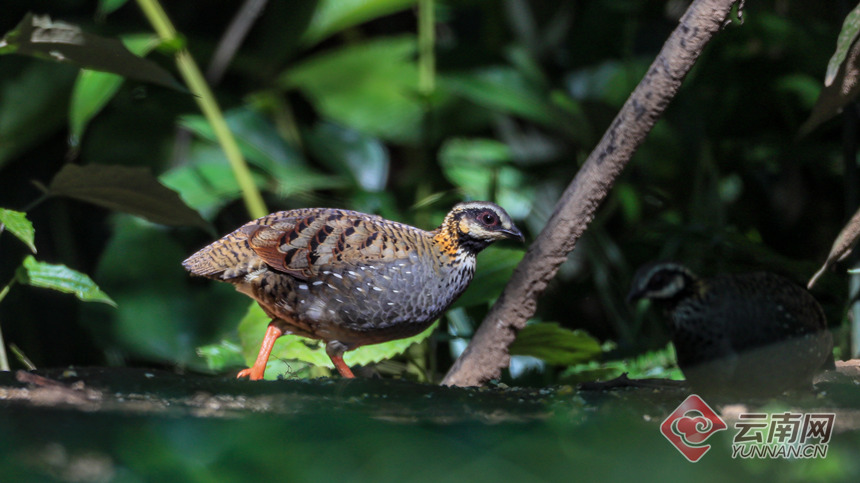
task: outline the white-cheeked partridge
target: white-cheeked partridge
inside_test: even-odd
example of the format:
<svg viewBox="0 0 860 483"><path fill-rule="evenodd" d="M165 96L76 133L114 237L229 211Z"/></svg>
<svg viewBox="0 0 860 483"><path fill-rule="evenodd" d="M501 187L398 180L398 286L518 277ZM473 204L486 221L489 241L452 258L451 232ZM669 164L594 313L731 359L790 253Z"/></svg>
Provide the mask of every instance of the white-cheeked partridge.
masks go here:
<svg viewBox="0 0 860 483"><path fill-rule="evenodd" d="M473 279L477 254L494 241L505 239L523 240L522 234L502 208L490 202L468 202L455 205L437 229L428 231L372 215L342 209L312 208L277 212L250 222L202 249L183 262L183 266L194 274L235 284L237 290L256 300L271 319L255 364L238 374L254 380L262 379L275 340L283 334L294 334L324 341L327 353L342 376L355 377L342 358L344 352L360 346L408 337L422 332L457 299Z"/></svg>
<svg viewBox="0 0 860 483"><path fill-rule="evenodd" d="M808 291L786 278L767 272L719 275L709 278L700 278L684 266L670 261L643 266L635 276L628 300L648 298L663 306L670 316L672 337L679 366L693 388L701 392L734 396L772 396L788 389L810 387L815 374L832 365L832 340L822 308Z"/></svg>

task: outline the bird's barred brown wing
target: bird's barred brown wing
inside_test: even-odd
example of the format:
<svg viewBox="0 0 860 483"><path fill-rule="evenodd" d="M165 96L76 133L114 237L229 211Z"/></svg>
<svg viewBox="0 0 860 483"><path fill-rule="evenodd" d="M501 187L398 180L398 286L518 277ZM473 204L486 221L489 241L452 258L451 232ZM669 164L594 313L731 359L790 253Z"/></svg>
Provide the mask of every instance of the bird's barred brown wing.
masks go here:
<svg viewBox="0 0 860 483"><path fill-rule="evenodd" d="M327 209L300 209L274 213L248 223L198 252L184 262L185 267L195 274L223 279L230 279L243 276L267 265L274 269L304 280L312 278L328 267L355 266L404 258L419 245L427 244L419 241L426 232L407 225L389 221L377 216L347 210Z"/></svg>
<svg viewBox="0 0 860 483"><path fill-rule="evenodd" d="M245 228L250 248L271 267L305 280L314 278L324 269L351 266L360 266L406 258L424 232L413 227L354 212L342 210L331 210L312 214L303 217L280 221L271 225L250 226Z"/></svg>

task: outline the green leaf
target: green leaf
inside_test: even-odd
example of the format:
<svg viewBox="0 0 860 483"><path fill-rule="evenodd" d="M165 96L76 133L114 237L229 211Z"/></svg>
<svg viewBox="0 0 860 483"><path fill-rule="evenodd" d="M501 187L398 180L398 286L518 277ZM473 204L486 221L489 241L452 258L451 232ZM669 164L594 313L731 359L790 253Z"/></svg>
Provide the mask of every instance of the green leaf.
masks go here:
<svg viewBox="0 0 860 483"><path fill-rule="evenodd" d="M467 139L455 138L446 142L440 150L439 157L446 178L452 183L457 186L471 199L493 199L503 206L513 218L518 219L526 217L530 213L534 194L533 184L529 182L521 170L507 163L512 160L512 153L508 146L498 141L490 139Z"/></svg>
<svg viewBox="0 0 860 483"><path fill-rule="evenodd" d="M17 274L17 278L20 283L26 284L36 287L47 288L66 293L72 293L79 299L83 301L101 302L116 307L115 302L96 285L89 276L62 265L55 265L37 261L33 256L28 254Z"/></svg>
<svg viewBox="0 0 860 483"><path fill-rule="evenodd" d="M74 79L74 70L61 65L22 59L4 59L4 76L0 80L0 159L0 165L24 152L61 128L66 119L68 93Z"/></svg>
<svg viewBox="0 0 860 483"><path fill-rule="evenodd" d="M637 57L625 61L607 60L592 67L578 70L568 75L566 79L566 86L573 99L581 101L589 100L602 102L615 108L620 108L626 101L632 91L646 73L651 63L651 58Z"/></svg>
<svg viewBox="0 0 860 483"><path fill-rule="evenodd" d="M35 231L33 225L26 217L26 213L0 208L0 225L3 225L11 233L28 246L33 253L37 252L34 242Z"/></svg>
<svg viewBox="0 0 860 483"><path fill-rule="evenodd" d="M269 364L278 359L297 360L324 367L335 368L326 354L323 344L319 341L292 335L284 335L278 339L271 354ZM255 361L268 325L271 320L256 302L252 302L247 313L240 322L238 330L245 362L248 367L252 366ZM274 374L270 374L270 378L274 378Z"/></svg>
<svg viewBox="0 0 860 483"><path fill-rule="evenodd" d="M860 73L860 44L857 33L859 19L858 16L859 5L847 17L843 26L843 30L840 34L837 50L830 62L824 87L821 90L808 118L799 129L799 136L803 137L823 123L842 112L844 107L855 100L860 92L860 84L856 81ZM835 66L835 71L831 71Z"/></svg>
<svg viewBox="0 0 860 483"><path fill-rule="evenodd" d="M285 175L285 168L292 166L305 166L306 162L301 154L283 140L273 125L269 121L253 110L245 108L238 108L226 112L224 117L242 152L249 162L259 167L274 176ZM203 139L216 143L217 138L213 129L205 117L198 115L191 115L180 118L180 125L184 127Z"/></svg>
<svg viewBox="0 0 860 483"><path fill-rule="evenodd" d="M114 96L119 89L124 79L121 75L87 69L80 69L71 97L69 118L70 126L71 145L75 146L79 143L87 124ZM122 38L123 44L135 55L144 56L161 43L156 35L149 34L128 36Z"/></svg>
<svg viewBox="0 0 860 483"><path fill-rule="evenodd" d="M515 341L509 346L510 355L525 355L539 358L550 364L559 365L572 365L593 359L603 352L598 341L582 330L571 330L560 327L557 323L537 323L526 326L519 332Z"/></svg>
<svg viewBox="0 0 860 483"><path fill-rule="evenodd" d="M324 344L320 341L292 335L284 335L278 339L274 346L267 368L267 378L272 379L277 375L271 367L281 359L289 361L295 360L333 369L333 365L325 350ZM364 365L381 361L403 353L414 343L420 342L430 336L438 323L437 321L426 330L415 336L383 343L360 347L345 354L344 359L348 365ZM271 320L254 301L239 326L239 335L245 362L250 367L255 361L267 327Z"/></svg>
<svg viewBox="0 0 860 483"><path fill-rule="evenodd" d="M82 166L67 164L55 175L48 188L48 193L53 196L63 196L91 203L110 209L137 215L155 223L178 226L197 226L208 229L208 223L195 211L187 206L178 195L158 182L147 169L105 165L92 165Z"/></svg>
<svg viewBox="0 0 860 483"><path fill-rule="evenodd" d="M828 64L824 84L826 86L832 85L840 68L848 55L850 48L857 39L860 32L860 4L857 5L846 17L837 40L837 46L835 51Z"/></svg>
<svg viewBox="0 0 860 483"><path fill-rule="evenodd" d="M213 144L205 147L194 147L191 156L193 161L173 169L161 175L159 179L167 187L179 193L183 201L193 209L207 216L212 214L228 203L241 197L241 191L235 179L233 172L220 147ZM263 188L266 184L266 180L262 175L251 173L257 188Z"/></svg>
<svg viewBox="0 0 860 483"><path fill-rule="evenodd" d="M111 295L118 305L117 310L107 310L102 305L88 304L82 307L81 321L100 342L100 346L109 347L122 356L138 360L159 361L178 366L206 370L205 361L197 356L196 348L216 340L227 331L235 330L236 322L247 309L247 299L225 283L190 283L190 277L180 266L180 262L190 254L187 244L180 243L172 232L130 215L116 214L110 216L111 233L103 249L94 275L102 289Z"/></svg>
<svg viewBox="0 0 860 483"><path fill-rule="evenodd" d="M473 72L440 76L440 85L460 95L481 106L497 111L516 115L552 127L558 127L559 119L548 97L543 89L533 85L518 71L510 67L501 66L488 68Z"/></svg>
<svg viewBox="0 0 860 483"><path fill-rule="evenodd" d="M302 155L283 140L270 122L251 109L242 109L229 110L225 118L242 152L250 163L266 172L273 182L272 190L277 192L279 196L286 197L319 189L329 189L342 187L347 184L344 179L319 173L308 167ZM186 116L179 123L203 139L216 144L214 131L206 119L201 116ZM221 180L220 184L236 185L234 181ZM210 159L204 158L201 162L209 164ZM223 158L214 153L208 155ZM186 192L179 190L184 196ZM260 188L265 184L258 184Z"/></svg>
<svg viewBox="0 0 860 483"><path fill-rule="evenodd" d="M419 343L430 337L438 325L438 320L422 332L414 336L378 344L363 346L356 349L345 354L344 359L347 364L354 365L365 365L382 361L393 357L405 352L412 344Z"/></svg>
<svg viewBox="0 0 860 483"><path fill-rule="evenodd" d="M337 173L349 173L357 185L367 191L378 192L384 189L388 180L389 166L389 158L387 149L379 140L361 133L355 130L324 122L316 125L306 138L309 151Z"/></svg>
<svg viewBox="0 0 860 483"><path fill-rule="evenodd" d="M315 10L307 29L302 37L302 41L309 46L317 43L333 34L364 22L403 10L416 3L416 0L321 0Z"/></svg>
<svg viewBox="0 0 860 483"><path fill-rule="evenodd" d="M127 3L128 0L99 0L97 11L97 16L102 18L113 12L117 10Z"/></svg>
<svg viewBox="0 0 860 483"><path fill-rule="evenodd" d="M452 307L470 307L489 303L499 296L507 283L516 267L525 254L524 249L510 249L490 246L478 255L476 273L474 279L467 289Z"/></svg>
<svg viewBox="0 0 860 483"><path fill-rule="evenodd" d="M415 142L419 140L423 124L424 108L417 94L418 70L415 62L416 42L414 35L379 39L351 45L317 55L285 72L279 79L280 86L287 89L299 89L311 100L318 111L325 117L373 136L396 142Z"/></svg>
<svg viewBox="0 0 860 483"><path fill-rule="evenodd" d="M684 380L683 374L677 366L673 347L671 343L662 350L647 352L630 359L601 361L594 360L569 367L560 375L560 380L567 384L571 384L588 381L603 380L609 380L620 376L625 373L632 379L643 378L665 378L675 380Z"/></svg>
<svg viewBox="0 0 860 483"><path fill-rule="evenodd" d="M41 16L28 13L17 26L0 40L0 54L16 53L116 74L143 82L152 83L183 91L187 91L170 73L152 61L134 55L117 39L107 38L84 32L79 26L61 21L54 21L47 15Z"/></svg>
<svg viewBox="0 0 860 483"><path fill-rule="evenodd" d="M205 360L209 369L215 371L221 371L231 368L244 366L245 362L242 356L241 346L231 341L223 340L219 343L200 347L197 350L197 354Z"/></svg>

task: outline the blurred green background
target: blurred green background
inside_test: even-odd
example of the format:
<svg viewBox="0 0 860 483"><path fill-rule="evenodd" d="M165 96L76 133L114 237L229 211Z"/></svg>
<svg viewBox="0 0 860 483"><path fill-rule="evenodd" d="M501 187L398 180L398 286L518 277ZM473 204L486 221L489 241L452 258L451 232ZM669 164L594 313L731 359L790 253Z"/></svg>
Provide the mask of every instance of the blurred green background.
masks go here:
<svg viewBox="0 0 860 483"><path fill-rule="evenodd" d="M268 1L221 78L211 85L270 211L312 206L345 207L432 229L453 204L464 199L490 199L504 206L532 241L545 224L559 196L652 61L688 4L682 1L431 1L433 27L419 32L419 21L429 19L415 1ZM809 116L850 3L768 1L747 3L742 26L734 22L714 38L666 112L616 183L591 226L542 298L532 325L511 350L517 355L504 379L510 383L540 386L619 374L679 377L660 315L624 303L632 273L641 263L658 258L678 259L702 274L767 268L804 283L824 259L833 239L859 202L856 162L842 160L857 138L855 107L800 138L797 130ZM188 91L127 78L113 92L86 80L78 67L20 55L1 55L0 60L0 207L26 212L36 229L37 258L87 273L118 305L85 304L66 294L15 285L0 305L3 337L40 368L74 365L148 366L222 373L246 365L266 322L249 311L249 300L225 284L190 278L179 263L191 253L252 218L211 127ZM521 246L492 247L479 257L477 278L458 305L441 319L437 330L397 357L370 364L367 372L437 382L466 343L523 254ZM145 168L206 220L162 224L67 196L42 197L44 187L67 165ZM153 37L153 29L135 2L5 0L0 32L12 31L27 12L46 14L105 38ZM241 2L165 2L164 8L204 71ZM846 265L826 276L814 292L825 307L841 355L848 356ZM272 374L293 377L326 375L305 344L278 352ZM0 284L12 278L28 248L6 232L0 238ZM151 44L146 57L180 80L169 46ZM10 355L13 368L24 365ZM366 362L384 359L371 353Z"/></svg>

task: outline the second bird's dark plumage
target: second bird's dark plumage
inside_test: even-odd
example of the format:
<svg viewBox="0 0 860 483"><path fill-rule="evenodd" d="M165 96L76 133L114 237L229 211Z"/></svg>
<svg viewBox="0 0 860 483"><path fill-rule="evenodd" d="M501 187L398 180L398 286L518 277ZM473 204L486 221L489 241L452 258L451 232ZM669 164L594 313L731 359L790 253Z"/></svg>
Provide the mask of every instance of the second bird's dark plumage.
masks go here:
<svg viewBox="0 0 860 483"><path fill-rule="evenodd" d="M629 299L649 298L663 306L670 315L672 336L679 366L694 389L706 392L739 395L774 395L788 389L810 387L812 379L832 358L832 339L821 307L809 292L786 278L767 272L722 275L701 279L688 269L676 263L667 262L644 266L635 276Z"/></svg>
<svg viewBox="0 0 860 483"><path fill-rule="evenodd" d="M235 284L237 290L255 299L272 319L255 366L239 373L254 379L262 378L273 343L282 334L289 333L325 341L328 354L342 375L353 377L342 358L344 352L360 346L412 336L424 330L456 300L473 278L476 254L494 241L509 238L522 240L522 235L502 208L490 202L469 202L456 205L436 230L428 231L372 215L342 209L314 208L277 212L250 222L192 255L182 265L192 273Z"/></svg>

